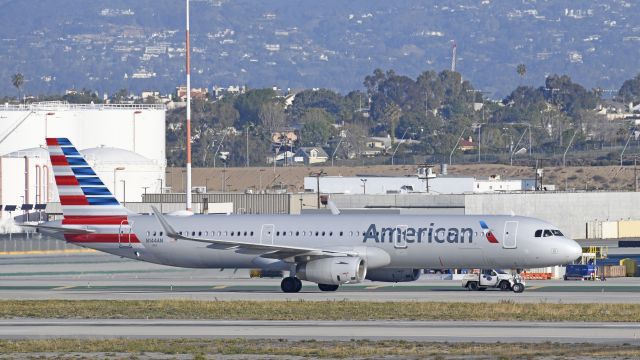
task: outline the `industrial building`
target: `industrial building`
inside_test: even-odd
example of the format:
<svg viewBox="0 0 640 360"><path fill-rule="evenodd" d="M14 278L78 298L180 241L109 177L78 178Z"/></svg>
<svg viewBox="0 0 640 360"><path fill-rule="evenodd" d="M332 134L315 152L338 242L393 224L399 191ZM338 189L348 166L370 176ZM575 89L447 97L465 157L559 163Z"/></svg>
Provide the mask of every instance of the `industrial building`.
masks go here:
<svg viewBox="0 0 640 360"><path fill-rule="evenodd" d="M119 200L140 202L145 192L159 192L165 177L166 160L165 151L165 109L163 105L136 105L70 104L62 102L48 102L25 105L0 105L0 203L2 207L1 218L5 219L37 204L56 203L58 199L45 142L45 137L65 137L71 139L76 146Z"/></svg>

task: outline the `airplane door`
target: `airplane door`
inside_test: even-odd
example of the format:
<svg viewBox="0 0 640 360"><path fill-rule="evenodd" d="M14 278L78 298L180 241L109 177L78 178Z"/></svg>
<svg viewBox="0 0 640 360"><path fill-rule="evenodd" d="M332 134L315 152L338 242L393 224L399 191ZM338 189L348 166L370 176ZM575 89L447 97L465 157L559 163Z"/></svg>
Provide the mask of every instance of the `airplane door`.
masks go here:
<svg viewBox="0 0 640 360"><path fill-rule="evenodd" d="M407 248L406 235L406 234L408 227L407 225L398 225L394 234L394 247L399 249L403 249Z"/></svg>
<svg viewBox="0 0 640 360"><path fill-rule="evenodd" d="M517 247L516 238L517 240L517 235L518 221L506 221L505 224L504 234L503 241L503 248L508 249L512 249Z"/></svg>
<svg viewBox="0 0 640 360"><path fill-rule="evenodd" d="M132 246L131 242L132 228L132 224L128 224L126 220L122 220L119 227L118 238L119 247L122 248L131 248Z"/></svg>
<svg viewBox="0 0 640 360"><path fill-rule="evenodd" d="M263 244L273 244L274 242L274 234L275 226L272 224L263 224L261 228L260 243Z"/></svg>

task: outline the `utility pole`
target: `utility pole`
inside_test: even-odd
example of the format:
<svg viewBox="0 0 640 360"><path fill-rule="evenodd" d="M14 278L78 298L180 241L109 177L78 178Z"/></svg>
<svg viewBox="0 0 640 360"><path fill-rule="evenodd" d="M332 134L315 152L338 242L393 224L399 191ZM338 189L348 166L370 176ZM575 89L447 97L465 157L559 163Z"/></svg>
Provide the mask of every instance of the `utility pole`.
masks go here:
<svg viewBox="0 0 640 360"><path fill-rule="evenodd" d="M321 205L320 196L320 184L319 180L321 176L326 175L326 173L322 168L320 171L314 174L311 175L314 175L316 177L317 185L317 208L320 209L320 203Z"/></svg>
<svg viewBox="0 0 640 360"><path fill-rule="evenodd" d="M636 193L638 190L638 184L637 167L637 157L638 156L634 157L634 181L635 185L634 190Z"/></svg>

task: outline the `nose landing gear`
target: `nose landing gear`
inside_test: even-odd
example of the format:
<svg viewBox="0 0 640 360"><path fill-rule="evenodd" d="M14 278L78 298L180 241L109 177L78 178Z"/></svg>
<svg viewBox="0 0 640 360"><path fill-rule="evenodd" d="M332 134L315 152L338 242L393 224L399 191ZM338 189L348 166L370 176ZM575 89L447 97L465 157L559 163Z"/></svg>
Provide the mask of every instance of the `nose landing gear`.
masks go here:
<svg viewBox="0 0 640 360"><path fill-rule="evenodd" d="M301 280L296 277L289 276L284 278L283 279L281 283L281 288L283 292L288 293L296 293L300 291L302 287L302 283Z"/></svg>

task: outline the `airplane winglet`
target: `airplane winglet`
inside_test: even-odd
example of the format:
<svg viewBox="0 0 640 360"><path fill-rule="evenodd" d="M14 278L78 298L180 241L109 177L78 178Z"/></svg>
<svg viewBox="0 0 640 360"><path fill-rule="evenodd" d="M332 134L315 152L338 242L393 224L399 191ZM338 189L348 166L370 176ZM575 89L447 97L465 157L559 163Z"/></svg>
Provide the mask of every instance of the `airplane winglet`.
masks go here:
<svg viewBox="0 0 640 360"><path fill-rule="evenodd" d="M167 234L167 236L171 237L175 239L181 238L180 234L177 233L162 214L155 206L151 206L152 209L157 219Z"/></svg>
<svg viewBox="0 0 640 360"><path fill-rule="evenodd" d="M337 207L333 201L329 200L327 203L327 206L330 210L333 215L338 215L340 214L340 210Z"/></svg>

